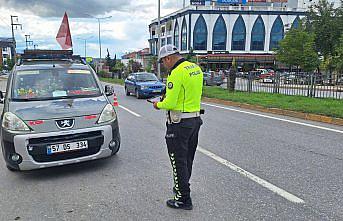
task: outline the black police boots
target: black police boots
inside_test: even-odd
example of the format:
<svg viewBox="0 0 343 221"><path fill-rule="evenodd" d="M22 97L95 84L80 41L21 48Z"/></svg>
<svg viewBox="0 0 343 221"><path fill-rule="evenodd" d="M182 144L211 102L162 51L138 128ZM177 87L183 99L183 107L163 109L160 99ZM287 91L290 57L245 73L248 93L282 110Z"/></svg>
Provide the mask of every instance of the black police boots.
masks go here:
<svg viewBox="0 0 343 221"><path fill-rule="evenodd" d="M178 199L180 200L171 199L166 202L167 206L171 208L177 209L192 210L193 208L192 202L190 198L188 200L184 200Z"/></svg>

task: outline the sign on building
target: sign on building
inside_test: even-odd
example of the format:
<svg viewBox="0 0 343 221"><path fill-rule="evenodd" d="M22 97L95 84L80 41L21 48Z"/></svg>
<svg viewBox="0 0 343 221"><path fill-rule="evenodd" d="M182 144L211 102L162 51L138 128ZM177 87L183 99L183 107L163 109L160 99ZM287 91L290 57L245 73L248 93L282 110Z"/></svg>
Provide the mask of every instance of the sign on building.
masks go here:
<svg viewBox="0 0 343 221"><path fill-rule="evenodd" d="M205 0L190 0L191 5L205 5Z"/></svg>
<svg viewBox="0 0 343 221"><path fill-rule="evenodd" d="M286 3L289 1L287 0L270 0L270 2L275 3Z"/></svg>
<svg viewBox="0 0 343 221"><path fill-rule="evenodd" d="M240 2L240 0L217 0L217 3L222 4L239 4Z"/></svg>

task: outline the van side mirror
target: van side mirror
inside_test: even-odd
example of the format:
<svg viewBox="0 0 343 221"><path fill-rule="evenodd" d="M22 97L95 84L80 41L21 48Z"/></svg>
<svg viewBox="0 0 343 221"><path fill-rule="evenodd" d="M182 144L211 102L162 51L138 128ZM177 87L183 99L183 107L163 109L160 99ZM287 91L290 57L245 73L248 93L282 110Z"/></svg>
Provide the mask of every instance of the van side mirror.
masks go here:
<svg viewBox="0 0 343 221"><path fill-rule="evenodd" d="M3 104L4 102L4 94L1 90L0 92L0 103Z"/></svg>
<svg viewBox="0 0 343 221"><path fill-rule="evenodd" d="M106 85L105 88L105 92L106 96L110 96L114 94L114 90L113 86L109 85Z"/></svg>

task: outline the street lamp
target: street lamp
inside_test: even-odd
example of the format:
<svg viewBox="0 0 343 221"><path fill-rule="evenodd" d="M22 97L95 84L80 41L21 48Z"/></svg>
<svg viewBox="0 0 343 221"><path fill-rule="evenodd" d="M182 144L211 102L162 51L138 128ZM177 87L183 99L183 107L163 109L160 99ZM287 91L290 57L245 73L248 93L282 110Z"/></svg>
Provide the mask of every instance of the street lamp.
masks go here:
<svg viewBox="0 0 343 221"><path fill-rule="evenodd" d="M158 60L159 58L159 54L161 46L161 17L160 13L161 9L160 0L158 0L158 29L157 27L158 33L158 41L157 50L158 48L157 52ZM158 63L158 69L157 76L159 80L161 77L161 65L159 61Z"/></svg>
<svg viewBox="0 0 343 221"><path fill-rule="evenodd" d="M99 34L99 48L100 62L101 62L102 56L101 49L102 51L101 46L101 22L99 21L108 19L112 18L112 16L104 17L95 17L89 14L86 14L89 16L93 18L98 20Z"/></svg>
<svg viewBox="0 0 343 221"><path fill-rule="evenodd" d="M93 38L93 36L86 38L78 38L76 39L83 40L84 41L85 51L85 59L87 59L87 40L89 40Z"/></svg>

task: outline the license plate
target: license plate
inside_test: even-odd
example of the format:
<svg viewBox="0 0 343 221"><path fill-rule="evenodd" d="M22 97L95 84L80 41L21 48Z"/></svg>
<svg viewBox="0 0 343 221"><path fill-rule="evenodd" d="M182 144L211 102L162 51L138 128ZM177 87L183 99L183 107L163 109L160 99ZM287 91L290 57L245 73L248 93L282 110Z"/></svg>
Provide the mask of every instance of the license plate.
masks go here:
<svg viewBox="0 0 343 221"><path fill-rule="evenodd" d="M157 93L161 92L161 90L153 90L153 93Z"/></svg>
<svg viewBox="0 0 343 221"><path fill-rule="evenodd" d="M88 142L86 141L79 141L77 142L66 143L58 144L51 145L47 147L47 154L50 155L57 153L61 153L66 152L77 150L86 149L88 149Z"/></svg>

